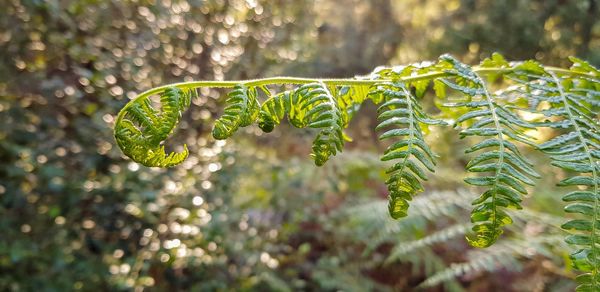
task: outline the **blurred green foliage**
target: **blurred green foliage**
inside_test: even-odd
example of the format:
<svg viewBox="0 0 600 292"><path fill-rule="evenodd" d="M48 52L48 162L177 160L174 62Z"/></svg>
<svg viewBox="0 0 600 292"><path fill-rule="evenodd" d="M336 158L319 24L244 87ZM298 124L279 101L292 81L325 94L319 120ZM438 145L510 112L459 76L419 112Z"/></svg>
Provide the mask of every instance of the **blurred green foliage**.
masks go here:
<svg viewBox="0 0 600 292"><path fill-rule="evenodd" d="M498 50L511 59L536 58L547 64L560 64L568 54L576 54L596 64L600 63L599 4L595 1L431 1L347 0L347 4L328 0L91 1L6 0L0 11L0 282L0 290L27 291L108 290L141 290L152 287L158 290L408 290L424 280L429 273L410 261L386 260L396 239L418 239L452 224L451 218L404 229L401 235L392 233L373 248L360 240L371 235L372 222L349 207L385 198L386 192L381 180L383 167L367 152L384 147L374 138L374 109L367 107L351 127L356 154L342 155L323 168L314 168L304 154L309 153L310 137L280 129L264 137L253 127L231 142L215 142L209 134L213 118L221 109L220 91L204 90L184 118L174 140L186 142L192 154L182 166L167 170L149 169L124 159L113 141L112 128L116 112L137 92L166 83L195 79L242 79L287 74L313 76L348 76L362 74L383 63L403 63L435 57L442 52L451 52L469 62ZM570 289L570 271L564 268L562 252L539 253L530 260L517 255L528 275L505 268L500 272L468 274L449 286L474 290L506 288L505 278L515 279L513 290ZM453 262L465 261L466 244L456 240L452 243L439 243L428 251L440 270ZM458 164L448 162L426 189L449 190L456 188ZM530 208L544 212L560 212L549 185L530 198ZM442 159L454 154L444 143L435 143ZM430 136L448 143L461 143L442 132ZM529 225L534 236L540 225ZM362 255L369 248L377 252ZM547 175L563 175L544 170Z"/></svg>

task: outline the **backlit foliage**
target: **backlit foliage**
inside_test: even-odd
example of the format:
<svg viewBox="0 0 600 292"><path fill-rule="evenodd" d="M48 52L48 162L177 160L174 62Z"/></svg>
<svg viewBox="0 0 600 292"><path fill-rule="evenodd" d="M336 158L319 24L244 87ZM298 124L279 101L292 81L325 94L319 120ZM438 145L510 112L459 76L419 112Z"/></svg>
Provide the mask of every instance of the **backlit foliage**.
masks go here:
<svg viewBox="0 0 600 292"><path fill-rule="evenodd" d="M581 292L600 289L600 250L598 246L598 165L600 137L596 112L600 99L600 72L584 61L572 58L573 66L569 69L546 67L533 61L509 63L497 53L477 66L469 66L448 55L441 56L437 62L424 62L407 66L376 69L372 74L351 79L314 79L281 77L244 81L215 81L182 83L150 90L129 103L119 115L115 128L115 135L119 145L130 158L147 166L172 166L182 161L188 150L178 154L166 154L162 143L173 130L191 97L181 91L204 87L233 87L227 98L223 115L216 121L213 131L214 139L227 139L239 129L257 123L263 131L269 132L286 117L294 127L316 129L311 155L318 166L322 165L331 157L342 151L345 141L350 139L343 132L361 104L367 100L379 105L377 130L383 130L379 140L394 140L380 159L394 162L388 170L389 212L393 218L406 217L409 211L409 201L423 189L421 181L428 180L424 170L435 171L435 155L425 141L424 136L431 126L444 126L447 119L460 129L460 137L476 140L465 152L475 154L466 166L467 171L481 175L465 178L466 184L483 188L483 193L472 202L473 208L471 213L472 233L467 235L468 242L474 247L488 247L497 241L506 226L514 222L506 209L522 209L523 196L528 194L527 186L533 186L539 177L530 161L521 154L517 145L535 147L550 156L553 165L576 174L559 182L560 186L578 186L578 190L565 195L564 200L572 203L566 207L565 212L582 214L583 218L569 221L562 228L576 232L566 238L566 242L582 248L571 256L577 269L588 272L579 277ZM420 100L431 87L438 100L445 103L434 120L420 105ZM549 141L538 144L532 133L547 127L557 130ZM161 93L161 114L150 106L148 99L153 93ZM280 84L298 85L292 89L282 90ZM264 103L259 100L262 94L266 95Z"/></svg>

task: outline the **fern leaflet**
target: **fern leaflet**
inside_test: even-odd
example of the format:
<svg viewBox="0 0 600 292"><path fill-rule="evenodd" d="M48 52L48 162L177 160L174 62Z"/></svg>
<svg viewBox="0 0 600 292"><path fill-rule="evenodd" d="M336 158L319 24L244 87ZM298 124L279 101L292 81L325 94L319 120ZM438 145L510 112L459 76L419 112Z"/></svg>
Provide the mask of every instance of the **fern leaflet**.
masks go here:
<svg viewBox="0 0 600 292"><path fill-rule="evenodd" d="M262 104L258 119L258 125L264 132L268 133L272 131L276 125L280 124L285 115L287 114L289 122L294 126L300 128L304 128L306 125L304 114L301 110L302 105L307 101L300 98L302 97L294 90L288 90L271 97Z"/></svg>
<svg viewBox="0 0 600 292"><path fill-rule="evenodd" d="M381 83L376 86L372 93L383 96L384 102L378 109L380 123L375 130L391 128L380 135L379 139L384 140L392 138L402 138L402 140L394 143L386 149L381 159L385 161L399 161L386 171L390 176L386 183L389 193L389 203L388 207L390 215L396 219L407 216L409 202L416 193L423 190L420 180L428 180L423 168L424 167L433 173L435 165L435 155L424 140L420 124L439 124L439 122L431 119L425 114L414 97L402 83L395 82L391 83Z"/></svg>
<svg viewBox="0 0 600 292"><path fill-rule="evenodd" d="M575 78L566 80L558 77L555 73L544 70L542 66L532 61L519 66L515 79L525 87L521 92L536 103L538 111L551 118L540 125L553 128L564 133L538 146L540 150L549 155L552 160L551 164L570 172L578 173L559 182L558 186L578 186L577 190L570 192L564 196L563 200L569 203L565 208L565 212L583 215L583 219L573 219L561 226L574 233L566 237L565 241L579 248L571 257L576 268L589 273L580 275L577 280L580 284L576 291L596 291L600 286L600 228L599 221L600 204L599 200L600 142L600 133L597 120L591 111L593 98L587 95L598 90L600 82L592 78L579 79ZM580 70L585 68L596 76L600 76L598 70L579 60L573 59L575 63L572 70Z"/></svg>
<svg viewBox="0 0 600 292"><path fill-rule="evenodd" d="M481 77L466 66L450 56L446 55L441 57L441 66L446 67L446 71L454 76L454 82L447 79L442 79L443 83L453 89L463 93L470 100L466 102L453 104L448 106L466 107L470 110L457 119L456 123L471 122L469 126L460 133L461 137L472 136L484 137L484 140L466 150L466 153L484 151L470 161L466 167L469 172L483 172L492 174L480 177L471 177L464 180L470 185L490 187L481 196L472 202L475 207L471 214L471 221L475 224L472 229L476 235L467 237L468 242L475 247L487 247L494 243L502 233L502 227L512 223L512 218L502 209L507 208L521 209L521 194L528 194L523 184L530 185L535 185L529 176L540 177L533 169L531 164L520 153L517 148L509 139L515 140L528 144L532 144L523 132L522 128L534 128L530 124L524 121L506 108L497 103Z"/></svg>
<svg viewBox="0 0 600 292"><path fill-rule="evenodd" d="M218 119L215 122L212 133L214 138L221 140L230 137L238 128L250 125L257 119L260 107L257 97L256 87L248 87L242 84L237 84L231 92L229 92L226 102L227 106L225 107L223 115Z"/></svg>
<svg viewBox="0 0 600 292"><path fill-rule="evenodd" d="M344 135L342 131L345 123L342 111L337 101L322 82L311 87L306 87L306 99L308 100L303 109L307 110L308 127L321 129L313 142L311 157L313 158L317 166L321 166L328 160L330 156L342 151L344 142Z"/></svg>

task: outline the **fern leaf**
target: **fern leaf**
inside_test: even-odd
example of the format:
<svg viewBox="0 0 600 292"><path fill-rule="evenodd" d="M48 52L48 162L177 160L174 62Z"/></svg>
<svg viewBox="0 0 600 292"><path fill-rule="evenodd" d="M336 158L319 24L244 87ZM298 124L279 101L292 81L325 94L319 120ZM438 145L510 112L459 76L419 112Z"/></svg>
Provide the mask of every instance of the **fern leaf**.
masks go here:
<svg viewBox="0 0 600 292"><path fill-rule="evenodd" d="M259 117L259 126L263 131L268 132L272 131L275 125L280 123L284 116L287 115L290 123L296 127L301 128L307 127L317 129L321 129L313 142L311 157L314 159L316 166L321 166L328 160L330 156L342 151L345 138L342 131L347 125L350 118L345 114L346 108L340 105L340 101L334 97L326 85L322 83L305 84L294 90L286 91L268 99L261 107Z"/></svg>
<svg viewBox="0 0 600 292"><path fill-rule="evenodd" d="M338 102L323 83L317 83L303 86L299 88L300 93L307 101L300 108L306 111L307 126L311 128L321 129L320 130L313 142L311 156L314 160L317 166L321 166L328 160L330 156L342 151L344 140L344 136L342 131L344 127L344 118Z"/></svg>
<svg viewBox="0 0 600 292"><path fill-rule="evenodd" d="M435 222L442 217L459 218L463 212L469 208L468 200L471 194L461 190L460 191L428 192L421 196L416 196L411 203L411 211L409 215L401 220L392 220L386 211L389 202L379 200L348 208L343 211L345 218L351 218L350 223L358 228L357 232L367 235L358 239L365 242L367 248L364 253L366 255L370 253L386 242L405 242L409 240L414 240L416 226L424 227L429 222Z"/></svg>
<svg viewBox="0 0 600 292"><path fill-rule="evenodd" d="M578 277L578 291L596 291L600 289L600 221L599 181L600 163L596 154L600 149L600 131L596 117L592 116L589 110L593 104L588 103L590 94L595 94L600 87L600 83L589 77L564 79L551 72L537 70L534 76L529 67L520 67L516 74L524 88L523 93L541 107L546 107L541 109L551 120L545 121L541 125L552 128L563 133L539 145L539 149L550 156L552 165L576 174L559 181L558 186L576 186L579 190L568 193L562 199L570 203L564 208L565 213L579 214L579 218L571 220L562 225L562 228L572 232L564 241L579 248L571 256L575 267L586 273ZM571 58L575 62L571 70L575 72L582 72L598 76L599 72L589 64L575 58Z"/></svg>
<svg viewBox="0 0 600 292"><path fill-rule="evenodd" d="M346 85L336 89L334 93L331 89L333 95L335 96L343 116L344 128L347 128L350 121L353 117L355 113L359 111L361 105L368 97L370 86L350 86Z"/></svg>
<svg viewBox="0 0 600 292"><path fill-rule="evenodd" d="M267 133L272 131L276 125L280 124L286 113L291 124L299 128L304 128L306 124L303 113L300 108L302 104L305 100L300 99L298 94L293 90L283 92L271 97L262 104L258 119L258 125L263 131Z"/></svg>
<svg viewBox="0 0 600 292"><path fill-rule="evenodd" d="M454 263L444 269L437 272L428 278L419 285L420 288L430 288L444 282L466 275L475 275L484 272L492 273L503 268L509 268L512 270L518 270L523 269L519 260L521 258L532 258L539 254L543 255L553 253L546 247L560 245L559 237L552 235L547 236L538 236L526 239L514 238L503 240L485 251L477 250L470 253L469 258L466 262Z"/></svg>
<svg viewBox="0 0 600 292"><path fill-rule="evenodd" d="M189 106L192 98L195 94L195 90L184 93L180 88L172 87L167 89L160 95L161 108L160 112L153 108L147 98L134 101L129 106L124 108L120 114L114 129L117 143L125 155L129 156L133 160L146 166L153 167L170 167L181 163L188 155L188 150L186 145L184 145L184 150L179 153L172 152L167 154L161 142L166 140L178 123L182 114Z"/></svg>
<svg viewBox="0 0 600 292"><path fill-rule="evenodd" d="M220 118L216 120L212 132L213 137L216 139L222 140L231 136L238 128L247 126L253 123L258 117L260 106L257 97L256 87L247 87L242 84L238 84L228 93L228 97L226 100L226 105L224 112Z"/></svg>
<svg viewBox="0 0 600 292"><path fill-rule="evenodd" d="M304 85L296 89L282 92L266 100L261 107L258 120L259 127L265 132L270 132L273 130L274 126L280 124L286 114L290 124L298 128L304 128L308 126L309 122L307 115L308 110L307 109L313 106L307 105L309 102L309 93L317 87L321 87L320 84L313 83L311 84ZM321 102L327 99L322 96L319 101Z"/></svg>
<svg viewBox="0 0 600 292"><path fill-rule="evenodd" d="M434 245L434 244L447 242L447 241L458 236L464 236L468 229L468 227L466 224L458 223L451 226L445 228L439 231L435 232L417 240L412 241L396 245L386 260L386 263L389 263L399 259L404 256L417 250Z"/></svg>
<svg viewBox="0 0 600 292"><path fill-rule="evenodd" d="M387 170L389 177L386 183L389 193L389 203L388 207L390 215L395 219L407 216L409 202L416 193L423 190L420 180L427 180L423 167L432 172L434 171L435 161L435 155L425 142L420 124L438 124L428 117L423 111L415 98L403 83L395 82L378 84L372 92L384 97L384 102L378 109L380 123L375 130L390 128L379 136L381 141L391 138L398 138L402 139L387 148L380 160L387 161L399 161Z"/></svg>
<svg viewBox="0 0 600 292"><path fill-rule="evenodd" d="M524 121L508 109L495 102L494 96L489 92L483 79L466 65L447 55L440 57L440 64L453 77L440 80L448 87L462 93L468 98L469 102L450 105L463 107L470 110L456 120L458 124L466 122L472 123L466 128L461 131L461 137L476 136L486 138L482 141L465 151L468 153L482 151L467 164L467 171L475 173L490 173L484 176L466 178L465 182L472 185L489 187L479 198L473 201L474 208L471 214L471 220L474 224L473 229L475 236L467 236L468 243L476 247L487 247L493 244L503 232L502 227L512 223L511 217L506 212L504 208L521 209L521 195L528 193L523 185L533 185L533 181L529 177L540 177L533 169L532 164L523 157L511 140L515 140L529 144L531 143L523 132L523 128L532 128L532 125ZM483 61L482 66L502 62L502 58L496 56L496 61Z"/></svg>

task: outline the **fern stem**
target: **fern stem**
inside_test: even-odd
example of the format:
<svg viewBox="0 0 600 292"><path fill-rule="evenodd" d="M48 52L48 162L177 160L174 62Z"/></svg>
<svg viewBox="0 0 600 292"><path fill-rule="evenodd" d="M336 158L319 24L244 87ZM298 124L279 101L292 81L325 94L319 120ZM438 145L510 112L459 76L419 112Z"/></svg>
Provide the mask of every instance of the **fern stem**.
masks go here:
<svg viewBox="0 0 600 292"><path fill-rule="evenodd" d="M306 84L318 82L322 82L328 86L347 85L370 85L393 80L386 80L384 79L376 80L345 78L323 79L310 78L288 77L273 77L257 79L226 81L195 81L175 83L156 87L139 94L134 100L130 102L122 109L117 118L117 123L121 120L125 111L133 102L162 92L166 89L172 87L176 87L184 91L203 87L216 88L231 88L238 84L243 84L247 86L256 86L282 84ZM411 82L450 76L448 72L438 71L417 75L404 77L395 81L404 82ZM504 74L512 72L512 68L492 68L475 66L472 71L482 74ZM588 76L588 74L577 72L555 67L546 67L546 70L562 75L571 75Z"/></svg>
<svg viewBox="0 0 600 292"><path fill-rule="evenodd" d="M597 170L591 152L583 135L580 127L577 122L573 122L573 127L577 134L585 150L585 154L590 164L593 178L594 180L594 203L590 239L591 251L593 260L591 261L593 265L592 276L591 278L593 287L598 287L600 284L597 280L598 275L600 271L600 268L598 264L598 252L596 246L596 234L598 215L598 211L600 203L598 199L598 191L599 191ZM566 112L570 121L576 121L570 105L567 100L562 84L554 72L549 71L548 73L553 79L558 89Z"/></svg>

